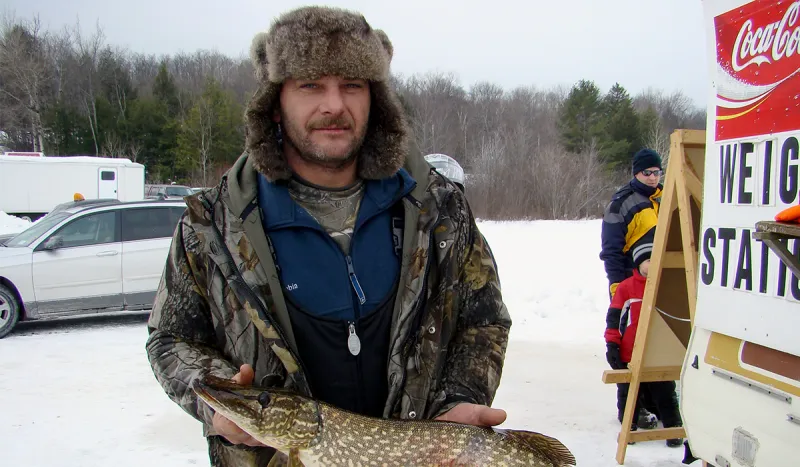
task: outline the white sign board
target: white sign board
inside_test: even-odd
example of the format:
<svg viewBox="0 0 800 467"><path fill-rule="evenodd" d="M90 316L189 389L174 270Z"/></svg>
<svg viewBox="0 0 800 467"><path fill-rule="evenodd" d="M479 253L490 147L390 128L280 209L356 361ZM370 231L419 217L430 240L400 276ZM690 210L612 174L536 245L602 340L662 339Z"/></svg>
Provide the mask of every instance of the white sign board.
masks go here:
<svg viewBox="0 0 800 467"><path fill-rule="evenodd" d="M709 100L702 225L699 237L699 269L696 326L800 356L800 340L796 336L800 325L800 282L766 245L752 237L757 221L772 221L778 212L800 202L800 1L778 3L759 0L742 5L736 1L705 1L706 20L707 43L712 81ZM789 240L788 249L800 257L800 241Z"/></svg>

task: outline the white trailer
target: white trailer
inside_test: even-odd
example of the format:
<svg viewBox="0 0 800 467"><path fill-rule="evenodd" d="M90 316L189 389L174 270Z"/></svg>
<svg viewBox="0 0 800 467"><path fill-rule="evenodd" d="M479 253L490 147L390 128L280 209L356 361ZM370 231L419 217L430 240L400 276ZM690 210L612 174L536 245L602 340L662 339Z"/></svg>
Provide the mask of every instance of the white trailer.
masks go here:
<svg viewBox="0 0 800 467"><path fill-rule="evenodd" d="M135 201L144 199L144 166L126 159L82 156L62 157L45 157L10 155L0 155L0 210L9 214L34 220L46 214L57 205L66 202L72 201L75 193L79 193L86 199L117 199L121 201Z"/></svg>
<svg viewBox="0 0 800 467"><path fill-rule="evenodd" d="M800 336L800 223L774 223L775 214L800 202L800 103L800 1L760 0L703 0L708 63L709 95L702 223L698 238L699 262L697 299L694 324L681 375L681 412L693 456L717 467L800 466Z"/></svg>

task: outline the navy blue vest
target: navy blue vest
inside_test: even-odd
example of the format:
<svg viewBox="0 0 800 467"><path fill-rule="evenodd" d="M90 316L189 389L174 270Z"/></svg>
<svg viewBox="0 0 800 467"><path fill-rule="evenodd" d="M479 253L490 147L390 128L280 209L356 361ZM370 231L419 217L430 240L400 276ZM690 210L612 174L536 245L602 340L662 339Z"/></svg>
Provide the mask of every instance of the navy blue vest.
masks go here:
<svg viewBox="0 0 800 467"><path fill-rule="evenodd" d="M313 395L319 399L344 409L367 415L381 416L386 397L386 369L392 312L401 262L402 198L413 190L415 182L406 171L401 169L396 176L379 181L367 180L350 247L350 255L345 255L335 242L306 210L292 200L285 183L270 183L260 176L258 195L266 233L271 241L299 352Z"/></svg>

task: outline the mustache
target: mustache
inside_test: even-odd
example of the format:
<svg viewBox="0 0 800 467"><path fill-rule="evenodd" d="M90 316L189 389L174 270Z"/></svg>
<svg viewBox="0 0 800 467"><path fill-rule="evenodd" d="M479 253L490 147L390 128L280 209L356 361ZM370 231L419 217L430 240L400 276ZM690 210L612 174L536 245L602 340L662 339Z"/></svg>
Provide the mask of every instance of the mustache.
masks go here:
<svg viewBox="0 0 800 467"><path fill-rule="evenodd" d="M331 117L325 118L312 122L308 125L308 129L311 130L334 127L336 128L349 129L353 127L351 120L343 116L339 116L337 117Z"/></svg>

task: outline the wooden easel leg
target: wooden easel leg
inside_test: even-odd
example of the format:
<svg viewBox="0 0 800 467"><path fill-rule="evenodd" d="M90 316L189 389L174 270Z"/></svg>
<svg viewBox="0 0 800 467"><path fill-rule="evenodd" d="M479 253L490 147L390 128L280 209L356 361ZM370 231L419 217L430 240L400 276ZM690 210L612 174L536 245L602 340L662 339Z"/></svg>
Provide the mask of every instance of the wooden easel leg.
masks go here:
<svg viewBox="0 0 800 467"><path fill-rule="evenodd" d="M639 384L641 377L640 373L637 368L631 368L632 372L622 424L620 435L618 438L618 447L616 457L618 464L623 465L630 436L632 423L636 414L636 402L638 398Z"/></svg>

